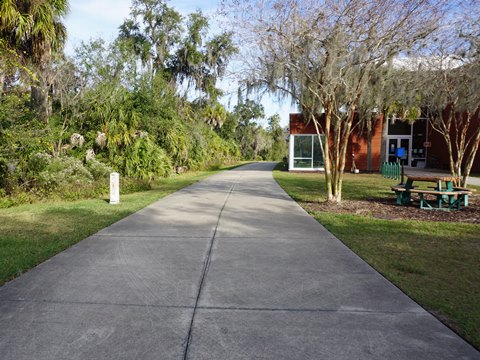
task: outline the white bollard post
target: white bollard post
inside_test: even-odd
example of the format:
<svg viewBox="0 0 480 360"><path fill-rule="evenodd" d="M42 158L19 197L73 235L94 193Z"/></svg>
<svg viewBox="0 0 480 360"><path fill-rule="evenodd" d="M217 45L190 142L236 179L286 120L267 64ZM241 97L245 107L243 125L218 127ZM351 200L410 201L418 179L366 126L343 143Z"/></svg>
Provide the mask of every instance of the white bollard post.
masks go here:
<svg viewBox="0 0 480 360"><path fill-rule="evenodd" d="M119 173L114 172L110 174L110 204L118 204L120 203L120 199L119 178Z"/></svg>

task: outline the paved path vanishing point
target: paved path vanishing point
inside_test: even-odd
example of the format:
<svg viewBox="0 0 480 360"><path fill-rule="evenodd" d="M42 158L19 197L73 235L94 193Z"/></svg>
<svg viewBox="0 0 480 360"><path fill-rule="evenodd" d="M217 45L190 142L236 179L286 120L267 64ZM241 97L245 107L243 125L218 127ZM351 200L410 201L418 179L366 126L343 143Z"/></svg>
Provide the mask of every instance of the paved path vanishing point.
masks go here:
<svg viewBox="0 0 480 360"><path fill-rule="evenodd" d="M343 245L290 199L271 177L272 163L249 165L216 175L167 197L88 238L0 288L0 356L1 360L46 359L110 359L114 360L161 359L409 359L480 359L480 353L425 311Z"/></svg>

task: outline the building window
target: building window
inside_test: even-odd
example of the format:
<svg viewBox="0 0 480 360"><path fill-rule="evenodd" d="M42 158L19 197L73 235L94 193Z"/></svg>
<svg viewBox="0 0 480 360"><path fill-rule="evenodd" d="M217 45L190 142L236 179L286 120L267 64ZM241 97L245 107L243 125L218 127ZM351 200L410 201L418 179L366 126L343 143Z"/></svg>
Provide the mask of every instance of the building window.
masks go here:
<svg viewBox="0 0 480 360"><path fill-rule="evenodd" d="M294 160L290 162L290 169L311 170L323 169L324 165L322 153L319 140L317 135L295 135L290 138L294 145L291 148L290 157Z"/></svg>
<svg viewBox="0 0 480 360"><path fill-rule="evenodd" d="M388 126L388 135L411 135L412 128L411 123L408 122L403 120L397 120L393 122L393 123L389 121Z"/></svg>

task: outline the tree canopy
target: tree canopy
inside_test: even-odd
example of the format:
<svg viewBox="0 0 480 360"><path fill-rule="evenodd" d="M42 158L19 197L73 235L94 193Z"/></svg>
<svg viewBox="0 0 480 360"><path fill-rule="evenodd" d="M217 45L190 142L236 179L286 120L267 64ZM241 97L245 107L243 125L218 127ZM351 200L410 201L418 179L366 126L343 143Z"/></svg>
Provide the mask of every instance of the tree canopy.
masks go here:
<svg viewBox="0 0 480 360"><path fill-rule="evenodd" d="M340 201L348 138L354 128L354 118L360 104L373 90L372 79L382 66L399 54L414 50L437 27L438 9L442 2L434 0L404 0L370 1L364 0L342 1L286 0L264 1L233 0L224 2L224 8L237 22L237 26L243 29L243 47L251 41L250 51L256 58L245 65L250 74L246 82L257 88L266 88L275 93L291 96L300 106L305 117L316 125L318 134L324 134L329 141L324 142L323 151L328 198L332 202ZM321 113L325 113L324 121L319 121Z"/></svg>

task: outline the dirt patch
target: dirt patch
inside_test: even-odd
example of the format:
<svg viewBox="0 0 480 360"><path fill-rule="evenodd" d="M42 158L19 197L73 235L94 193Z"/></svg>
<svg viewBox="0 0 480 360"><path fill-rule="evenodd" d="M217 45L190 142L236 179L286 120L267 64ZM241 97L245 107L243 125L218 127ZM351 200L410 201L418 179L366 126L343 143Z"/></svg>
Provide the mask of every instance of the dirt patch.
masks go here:
<svg viewBox="0 0 480 360"><path fill-rule="evenodd" d="M372 216L379 219L396 220L406 219L411 220L442 222L458 222L480 224L480 195L476 194L469 197L469 206L460 210L443 211L441 210L425 210L419 208L419 200L414 195L412 204L400 206L396 204L395 195L388 198L375 198L363 200L345 200L340 204L333 204L325 202L319 203L302 203L303 207L308 211L320 211L344 214L352 214Z"/></svg>

